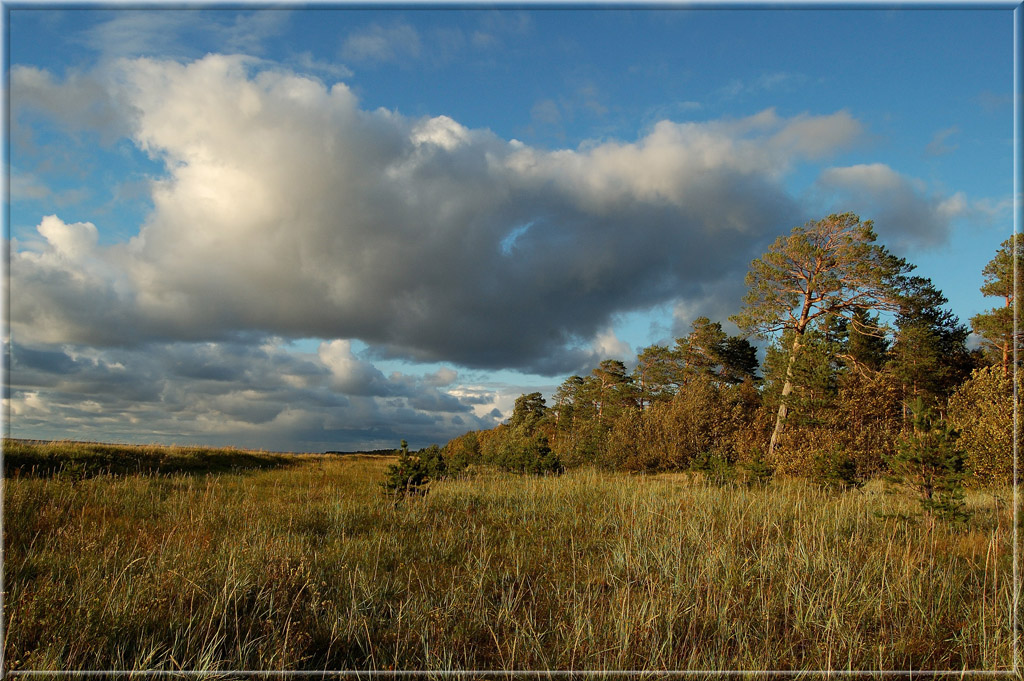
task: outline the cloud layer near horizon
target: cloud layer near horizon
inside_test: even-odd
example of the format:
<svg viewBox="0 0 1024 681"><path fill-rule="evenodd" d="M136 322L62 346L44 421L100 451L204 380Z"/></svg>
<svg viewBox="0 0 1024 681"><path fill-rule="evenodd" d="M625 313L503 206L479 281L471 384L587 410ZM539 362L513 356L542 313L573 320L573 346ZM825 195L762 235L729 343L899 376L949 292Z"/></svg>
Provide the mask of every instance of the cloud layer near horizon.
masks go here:
<svg viewBox="0 0 1024 681"><path fill-rule="evenodd" d="M41 216L35 241L11 244L11 335L24 356L77 368L66 348L94 348L95 367L129 366L136 377L157 373L175 352L201 353L206 345L234 352L266 337L335 339L303 361L317 377L316 389L345 400L346 413L359 414L352 404L446 414L448 429L468 413L467 402L421 379L389 378L350 351L349 338L367 342L375 355L477 368L509 368L559 377L596 363L615 340L608 332L617 315L669 303L692 312L738 308L737 288L749 264L777 234L816 215L784 183L797 166L828 159L860 138L862 126L849 112L784 117L769 109L745 118L683 123L660 121L634 142L598 140L575 149L545 150L501 138L487 129L468 129L445 115L414 119L389 110L366 111L342 82L331 86L252 57L211 55L192 62L150 59L120 60L94 72L68 74L62 79L32 66L11 68L13 120L42 112L59 125L99 132L104 140L127 138L166 169L149 187L153 210L130 241L101 244L102 227L75 216ZM883 238L919 245L943 239L959 204L928 195L885 165L832 168L820 177L818 190L867 196L882 216L895 210L893 224L875 221ZM203 405L229 419L233 409L248 423L272 423L288 411L242 406L247 384L236 376L222 379L226 389ZM25 362L12 366L22 384L20 409L28 410L32 386L46 387L42 367L27 373ZM263 353L248 360L272 367L278 355ZM290 399L313 404L312 393L294 393ZM158 398L173 400L173 381Z"/></svg>

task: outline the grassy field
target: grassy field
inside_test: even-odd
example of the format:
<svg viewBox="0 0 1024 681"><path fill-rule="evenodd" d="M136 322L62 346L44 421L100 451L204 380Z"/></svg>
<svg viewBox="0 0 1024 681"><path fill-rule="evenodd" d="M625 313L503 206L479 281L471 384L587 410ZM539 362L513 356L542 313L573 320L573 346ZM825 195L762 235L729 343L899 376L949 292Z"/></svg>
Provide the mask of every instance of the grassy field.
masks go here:
<svg viewBox="0 0 1024 681"><path fill-rule="evenodd" d="M972 521L965 527L925 521L912 500L871 485L866 491L828 495L805 483L780 480L765 488L717 488L681 475L642 477L579 470L551 479L480 471L471 479L435 483L425 497L396 502L382 495L378 483L389 460L378 457L289 457L288 465L212 466L223 472L204 474L198 466L120 475L55 466L45 475L26 467L4 479L4 651L7 670L326 670L353 669L403 670L926 669L1006 669L1011 666L1012 516L1009 491L971 492Z"/></svg>

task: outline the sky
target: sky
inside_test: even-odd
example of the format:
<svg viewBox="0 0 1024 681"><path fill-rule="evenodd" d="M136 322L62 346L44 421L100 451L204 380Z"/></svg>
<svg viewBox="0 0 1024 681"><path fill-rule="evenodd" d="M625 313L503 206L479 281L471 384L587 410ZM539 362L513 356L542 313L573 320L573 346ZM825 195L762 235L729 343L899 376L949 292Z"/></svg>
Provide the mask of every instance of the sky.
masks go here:
<svg viewBox="0 0 1024 681"><path fill-rule="evenodd" d="M29 5L6 8L7 129L4 430L13 437L246 447L282 451L354 450L442 444L465 431L492 427L510 415L515 398L526 391L550 395L567 376L587 373L606 357L632 363L640 349L684 335L701 314L737 333L727 318L740 310L747 267L782 233L831 213L851 211L874 223L880 242L933 280L962 321L999 303L981 296L982 269L1013 230L1013 6L936 9L725 7L332 7L132 9Z"/></svg>

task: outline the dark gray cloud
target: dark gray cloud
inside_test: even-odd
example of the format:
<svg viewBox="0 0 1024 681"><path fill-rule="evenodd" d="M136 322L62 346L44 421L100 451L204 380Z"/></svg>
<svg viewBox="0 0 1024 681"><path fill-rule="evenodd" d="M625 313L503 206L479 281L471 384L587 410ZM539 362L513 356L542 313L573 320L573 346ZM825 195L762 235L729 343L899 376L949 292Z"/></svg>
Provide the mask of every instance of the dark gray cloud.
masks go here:
<svg viewBox="0 0 1024 681"><path fill-rule="evenodd" d="M340 368L325 343L318 354L292 352L272 338L260 344L226 343L175 343L108 349L68 346L60 350L9 344L8 394L12 434L20 436L176 443L198 442L301 451L393 447L404 438L418 447L433 442L443 443L467 430L493 427L497 421L482 408L496 403L495 392L470 388L479 398L480 415L459 397L442 389L437 374L443 374L457 392L461 387L456 373L448 369L422 376L398 374L383 380L384 397L343 393L335 383ZM368 370L377 371L363 360L352 360Z"/></svg>

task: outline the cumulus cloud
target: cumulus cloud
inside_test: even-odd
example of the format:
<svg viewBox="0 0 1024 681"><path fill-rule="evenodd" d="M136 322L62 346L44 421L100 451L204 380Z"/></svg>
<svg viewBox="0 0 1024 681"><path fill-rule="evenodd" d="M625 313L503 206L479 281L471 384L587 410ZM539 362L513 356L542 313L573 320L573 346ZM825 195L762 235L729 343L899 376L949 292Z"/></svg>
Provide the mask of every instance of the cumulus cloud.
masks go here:
<svg viewBox="0 0 1024 681"><path fill-rule="evenodd" d="M902 252L917 248L931 248L943 245L949 240L952 220L965 214L968 209L965 197L961 194L946 196L929 191L924 182L901 174L884 164L877 163L828 168L821 173L818 182L821 188L834 193L837 211L853 210L866 219L873 219L880 237L890 246Z"/></svg>
<svg viewBox="0 0 1024 681"><path fill-rule="evenodd" d="M321 362L330 369L332 378L331 385L345 394L385 396L389 391L386 379L382 373L369 363L356 358L351 349L351 343L347 340L334 340L321 344L318 353Z"/></svg>
<svg viewBox="0 0 1024 681"><path fill-rule="evenodd" d="M602 141L550 152L499 138L488 130L468 129L447 116L411 118L384 110L365 111L345 84L329 85L244 56L211 55L192 62L146 59L123 60L102 80L111 97L125 104L133 143L165 166L167 175L150 183L153 210L131 241L97 246L89 228L65 215L39 223L40 243L16 245L11 252L11 330L21 343L80 344L131 348L145 343L231 341L250 333L294 338L359 339L373 346L376 356L447 362L467 367L514 368L554 375L585 368L608 343L605 332L617 314L727 289L778 232L807 218L781 183L788 169L806 159L817 159L857 141L861 126L848 112L782 117L772 109L744 118L693 123L659 122L637 141ZM339 389L358 396L381 396L382 377L369 370L343 345L326 345L321 358ZM56 104L75 94L79 81L32 71L39 97ZM828 178L844 189L866 180L837 168Z"/></svg>

